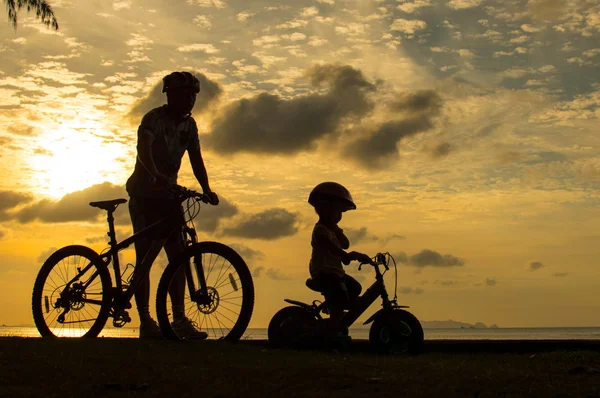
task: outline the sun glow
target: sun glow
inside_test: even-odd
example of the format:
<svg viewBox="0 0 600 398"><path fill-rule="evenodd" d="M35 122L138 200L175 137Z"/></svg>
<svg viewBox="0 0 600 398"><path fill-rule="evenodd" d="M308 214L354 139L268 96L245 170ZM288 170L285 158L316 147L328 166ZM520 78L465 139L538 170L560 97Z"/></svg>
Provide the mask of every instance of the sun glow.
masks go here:
<svg viewBox="0 0 600 398"><path fill-rule="evenodd" d="M33 181L31 183L37 193L58 199L68 193L84 189L90 186L104 182L121 183L125 172L123 161L128 159L129 155L126 147L120 143L110 142L97 135L104 130L97 122L91 122L94 126L88 124L84 126L78 125L61 125L57 130L51 130L40 136L37 142L37 148L32 148L33 155L30 160Z"/></svg>

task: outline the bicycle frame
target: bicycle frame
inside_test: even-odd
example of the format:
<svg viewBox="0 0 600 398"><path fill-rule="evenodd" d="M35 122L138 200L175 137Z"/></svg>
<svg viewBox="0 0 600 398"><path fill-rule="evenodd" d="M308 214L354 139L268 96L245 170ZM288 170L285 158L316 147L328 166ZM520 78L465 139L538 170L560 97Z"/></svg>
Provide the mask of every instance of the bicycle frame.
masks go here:
<svg viewBox="0 0 600 398"><path fill-rule="evenodd" d="M383 276L379 268L379 264L375 264L373 265L376 275L376 279L372 285L360 296L356 299L354 304L342 318L342 322L349 328L370 306L377 298L381 296L383 309L388 310L392 308L392 304L389 299L387 291L384 283Z"/></svg>
<svg viewBox="0 0 600 398"><path fill-rule="evenodd" d="M181 230L177 233L182 233L182 241L185 246L181 254L182 259L188 257L187 251L190 246L197 242L196 233L194 229L187 226L183 221L177 222L173 217L179 215L175 211L141 230L120 242L117 243L113 213L116 208L107 210L108 214L107 218L109 229L108 235L110 249L98 255L103 266L109 267L112 262L116 280L112 293L113 301L111 315L114 316L116 312L131 307L130 301L144 278L150 271L152 264L169 237L177 229ZM118 252L127 248L140 239L151 236L157 231L162 230L169 224L173 225L170 233L164 238L151 238L151 245L145 257L137 266L134 272L132 280L124 292L123 283L121 279L121 272ZM185 267L185 275L190 296L195 301L203 303L202 298L207 298L207 286L202 264L195 260L197 277L200 284L200 290L196 291L190 267ZM66 285L67 289L73 283L79 280L79 276L84 274L95 264L89 263ZM84 289L90 285L99 275L96 270L83 285ZM97 300L87 299L82 300L87 303L102 304Z"/></svg>

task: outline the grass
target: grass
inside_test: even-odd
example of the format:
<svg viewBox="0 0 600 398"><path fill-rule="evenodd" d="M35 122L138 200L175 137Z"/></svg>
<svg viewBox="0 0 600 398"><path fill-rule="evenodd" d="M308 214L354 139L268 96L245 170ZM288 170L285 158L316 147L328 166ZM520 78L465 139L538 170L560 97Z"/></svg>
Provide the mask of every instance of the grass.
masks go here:
<svg viewBox="0 0 600 398"><path fill-rule="evenodd" d="M243 342L236 344L209 341L197 342L149 341L133 339L76 339L0 338L0 397L54 396L93 397L306 397L456 397L600 397L600 373L594 373L594 369L600 369L600 350L583 350L496 352L469 352L436 350L415 356L390 355L382 356L369 352L364 343L354 343L350 351L303 351L270 349L265 342Z"/></svg>

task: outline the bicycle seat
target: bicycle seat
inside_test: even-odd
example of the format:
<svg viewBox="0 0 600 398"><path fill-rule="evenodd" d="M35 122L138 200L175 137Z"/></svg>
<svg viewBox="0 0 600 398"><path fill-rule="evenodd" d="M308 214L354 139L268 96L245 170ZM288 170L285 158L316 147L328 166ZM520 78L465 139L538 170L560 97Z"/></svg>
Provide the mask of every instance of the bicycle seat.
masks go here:
<svg viewBox="0 0 600 398"><path fill-rule="evenodd" d="M118 199L103 201L90 202L89 205L93 207L99 208L108 211L112 209L113 210L120 204L126 203L128 199L120 198Z"/></svg>

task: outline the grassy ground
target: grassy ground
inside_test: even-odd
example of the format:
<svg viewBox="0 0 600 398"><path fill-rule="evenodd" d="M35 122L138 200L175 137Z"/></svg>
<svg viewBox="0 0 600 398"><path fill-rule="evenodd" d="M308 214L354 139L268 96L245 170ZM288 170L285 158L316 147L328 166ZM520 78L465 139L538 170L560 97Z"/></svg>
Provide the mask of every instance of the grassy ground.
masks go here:
<svg viewBox="0 0 600 398"><path fill-rule="evenodd" d="M381 356L371 353L364 343L354 343L349 351L302 351L269 349L265 342L243 342L236 344L209 341L201 342L146 341L134 339L57 340L16 338L0 338L0 397L42 396L107 397L274 397L422 397L600 397L600 360L600 350L563 348L559 351L541 351L533 346L504 352L497 349L473 351L473 346L461 351L459 342L450 350L436 349L436 345L429 345L429 352L416 356L389 355Z"/></svg>

